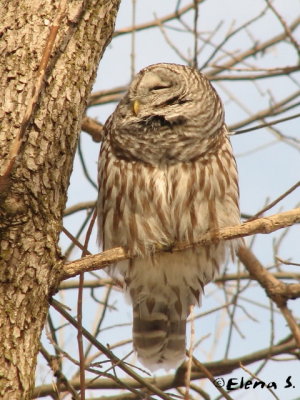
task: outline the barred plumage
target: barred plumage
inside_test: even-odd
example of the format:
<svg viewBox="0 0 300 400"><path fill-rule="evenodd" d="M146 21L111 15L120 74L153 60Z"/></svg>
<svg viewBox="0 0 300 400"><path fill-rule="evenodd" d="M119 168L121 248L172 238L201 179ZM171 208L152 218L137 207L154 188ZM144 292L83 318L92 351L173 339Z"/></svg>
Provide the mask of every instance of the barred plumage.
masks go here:
<svg viewBox="0 0 300 400"><path fill-rule="evenodd" d="M224 113L221 100L205 76L192 68L174 64L156 64L143 69L132 82L127 93L105 125L105 135L99 158L99 183L98 216L99 239L105 249L121 245L140 257L120 262L110 268L110 272L122 279L133 304L133 342L139 358L144 365L151 369L176 367L185 357L185 325L191 306L199 302L204 285L212 280L225 258L226 250L237 245L234 241L189 249L179 253L166 252L153 254L154 246L171 246L177 241L196 241L200 235L210 230L238 224L240 220L238 200L239 196L236 166L224 121Z"/></svg>

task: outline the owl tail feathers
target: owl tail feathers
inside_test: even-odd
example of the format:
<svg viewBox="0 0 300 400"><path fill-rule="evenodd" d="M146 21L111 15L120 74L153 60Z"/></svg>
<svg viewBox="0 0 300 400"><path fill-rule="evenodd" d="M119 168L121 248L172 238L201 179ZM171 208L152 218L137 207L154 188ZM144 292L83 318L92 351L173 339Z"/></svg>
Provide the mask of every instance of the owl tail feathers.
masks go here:
<svg viewBox="0 0 300 400"><path fill-rule="evenodd" d="M184 319L180 319L178 313L167 304L162 302L158 303L154 301L154 298L148 297L146 300L134 307L133 324L133 344L140 362L147 368L152 371L162 368L168 370L172 368L176 368L181 364L185 357L186 341L186 315Z"/></svg>

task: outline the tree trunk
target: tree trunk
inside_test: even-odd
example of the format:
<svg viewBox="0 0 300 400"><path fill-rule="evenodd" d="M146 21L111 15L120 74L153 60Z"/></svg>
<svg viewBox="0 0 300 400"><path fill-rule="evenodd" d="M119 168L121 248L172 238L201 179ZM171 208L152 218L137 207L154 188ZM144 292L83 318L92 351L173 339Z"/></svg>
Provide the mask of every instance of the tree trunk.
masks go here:
<svg viewBox="0 0 300 400"><path fill-rule="evenodd" d="M112 35L116 15L120 0L91 0L71 2L66 1L40 0L24 1L11 0L0 2L0 8L4 11L0 28L1 36L0 47L1 51L0 72L2 86L0 98L2 102L0 109L1 130L0 135L0 242L1 246L0 261L0 399L30 399L34 383L34 377L40 337L48 309L48 299L55 290L62 263L58 242L74 155L83 112L94 80L99 60Z"/></svg>

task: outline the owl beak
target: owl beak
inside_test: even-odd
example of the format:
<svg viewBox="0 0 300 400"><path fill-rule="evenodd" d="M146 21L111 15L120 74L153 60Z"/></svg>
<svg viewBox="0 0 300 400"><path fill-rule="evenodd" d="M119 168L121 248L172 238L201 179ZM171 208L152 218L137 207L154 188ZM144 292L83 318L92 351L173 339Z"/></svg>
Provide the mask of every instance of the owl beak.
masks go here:
<svg viewBox="0 0 300 400"><path fill-rule="evenodd" d="M132 104L132 108L135 115L137 116L138 112L140 108L140 104L138 100L134 100Z"/></svg>

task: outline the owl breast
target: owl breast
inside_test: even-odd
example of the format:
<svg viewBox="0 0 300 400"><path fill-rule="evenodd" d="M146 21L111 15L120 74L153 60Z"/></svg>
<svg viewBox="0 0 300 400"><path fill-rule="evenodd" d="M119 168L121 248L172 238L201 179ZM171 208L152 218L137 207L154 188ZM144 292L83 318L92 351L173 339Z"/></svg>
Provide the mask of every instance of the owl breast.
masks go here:
<svg viewBox="0 0 300 400"><path fill-rule="evenodd" d="M203 156L197 156L196 160L187 162L180 162L177 157L178 153L167 147L161 151L164 160L154 166L150 163L140 162L140 158L151 157L151 153L155 148L140 147L136 160L132 161L131 153L131 149L126 157L115 154L109 139L104 142L100 160L100 186L99 199L102 206L100 213L102 220L101 229L104 247L108 248L123 245L133 253L146 254L153 251L157 245L168 246L178 241L186 241L195 242L200 235L210 230L239 223L238 186L235 162L231 154L231 146L224 132L218 139L218 145L210 146Z"/></svg>

